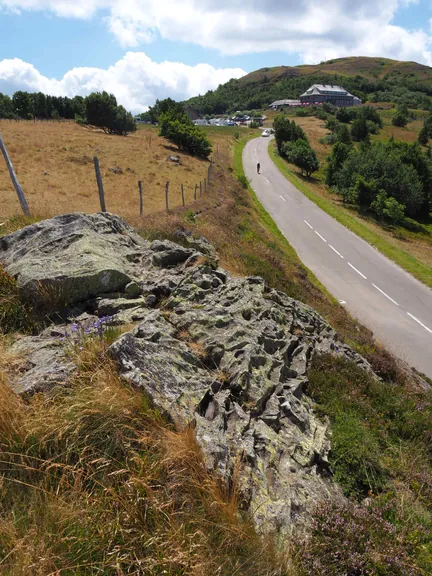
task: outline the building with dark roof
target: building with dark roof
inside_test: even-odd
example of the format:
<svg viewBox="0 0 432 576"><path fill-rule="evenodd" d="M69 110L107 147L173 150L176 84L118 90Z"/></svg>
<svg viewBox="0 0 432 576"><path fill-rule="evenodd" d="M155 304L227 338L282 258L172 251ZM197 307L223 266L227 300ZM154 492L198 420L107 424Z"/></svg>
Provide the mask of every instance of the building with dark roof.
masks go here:
<svg viewBox="0 0 432 576"><path fill-rule="evenodd" d="M302 104L312 105L315 104L320 104L327 102L339 107L345 107L359 105L363 102L359 99L351 94L341 86L329 85L313 84L306 92L299 97Z"/></svg>
<svg viewBox="0 0 432 576"><path fill-rule="evenodd" d="M269 108L273 109L277 109L282 108L286 106L291 107L300 106L301 104L300 100L290 99L284 99L282 100L278 100L270 104Z"/></svg>

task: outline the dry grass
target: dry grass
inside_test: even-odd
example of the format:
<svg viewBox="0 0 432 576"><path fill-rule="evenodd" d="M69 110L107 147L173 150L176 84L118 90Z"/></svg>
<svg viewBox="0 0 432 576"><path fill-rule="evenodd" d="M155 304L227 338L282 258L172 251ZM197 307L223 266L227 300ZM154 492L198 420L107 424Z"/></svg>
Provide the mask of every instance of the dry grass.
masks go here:
<svg viewBox="0 0 432 576"><path fill-rule="evenodd" d="M168 155L177 153L176 148L157 135L157 128L148 126L142 127L134 134L125 137L109 135L97 130L80 126L72 122L15 122L0 120L0 130L33 214L37 216L48 217L59 214L76 211L92 213L100 209L92 156L97 155L100 162L105 191L107 209L126 218L139 215L138 179L143 181L144 197L144 214L165 209L165 183L170 180L170 207L181 205L181 183L185 188L185 199L188 206L192 203L194 186L207 177L208 162L180 153L181 161L179 165L168 161ZM20 213L20 207L7 172L3 168L0 172L0 221ZM120 167L124 173L115 175L108 169Z"/></svg>
<svg viewBox="0 0 432 576"><path fill-rule="evenodd" d="M104 345L93 343L82 352L78 373L67 390L60 390L49 398L37 394L26 403L10 390L4 378L0 382L0 573L7 576L88 575L92 574L193 576L226 575L289 576L288 562L275 551L271 542L263 542L256 535L249 521L238 514L235 473L228 488L207 471L192 430L174 431L157 411L151 409L140 392L129 387L117 377L115 365L106 357Z"/></svg>

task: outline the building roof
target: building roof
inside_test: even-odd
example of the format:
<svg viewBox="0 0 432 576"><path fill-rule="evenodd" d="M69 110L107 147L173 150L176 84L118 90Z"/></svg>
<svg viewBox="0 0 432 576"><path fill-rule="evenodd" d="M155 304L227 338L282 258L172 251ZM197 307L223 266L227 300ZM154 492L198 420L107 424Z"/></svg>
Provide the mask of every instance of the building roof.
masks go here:
<svg viewBox="0 0 432 576"><path fill-rule="evenodd" d="M300 100L294 99L284 99L282 100L278 100L272 103L270 106L280 106L294 104L300 104Z"/></svg>
<svg viewBox="0 0 432 576"><path fill-rule="evenodd" d="M347 90L340 86L332 85L328 85L314 84L303 94L300 96L303 97L314 95L325 95L344 96L353 97Z"/></svg>

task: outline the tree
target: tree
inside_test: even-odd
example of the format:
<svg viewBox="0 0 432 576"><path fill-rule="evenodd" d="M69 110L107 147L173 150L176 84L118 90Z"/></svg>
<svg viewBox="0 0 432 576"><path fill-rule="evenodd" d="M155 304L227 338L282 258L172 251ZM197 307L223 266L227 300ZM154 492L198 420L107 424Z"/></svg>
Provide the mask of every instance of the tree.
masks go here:
<svg viewBox="0 0 432 576"><path fill-rule="evenodd" d="M429 138L428 131L425 125L423 127L420 132L418 137L418 141L421 145L426 146L428 143Z"/></svg>
<svg viewBox="0 0 432 576"><path fill-rule="evenodd" d="M344 123L348 123L356 117L356 112L354 109L350 109L346 107L343 107L338 110L336 114L336 119L340 122Z"/></svg>
<svg viewBox="0 0 432 576"><path fill-rule="evenodd" d="M14 114L12 99L8 96L1 93L0 94L0 118L10 119L15 117L15 112Z"/></svg>
<svg viewBox="0 0 432 576"><path fill-rule="evenodd" d="M377 195L375 200L371 204L370 208L379 218L383 218L395 224L403 221L404 217L404 206L395 199L391 197L387 197L386 191L381 190Z"/></svg>
<svg viewBox="0 0 432 576"><path fill-rule="evenodd" d="M280 154L283 155L283 142L294 142L299 139L301 139L307 142L307 137L303 129L294 122L296 121L290 121L288 116L284 115L277 115L273 123L275 134L276 143Z"/></svg>
<svg viewBox="0 0 432 576"><path fill-rule="evenodd" d="M307 142L302 139L299 139L292 143L285 143L285 154L288 160L300 169L302 174L306 175L308 177L319 168L319 162L314 151Z"/></svg>
<svg viewBox="0 0 432 576"><path fill-rule="evenodd" d="M159 122L160 130L159 135L166 138L178 146L180 150L184 150L196 156L204 158L208 158L212 150L212 146L205 133L192 123L185 114L179 119L169 112L159 115Z"/></svg>
<svg viewBox="0 0 432 576"><path fill-rule="evenodd" d="M342 143L344 144L351 145L352 143L352 139L351 134L348 127L344 124L340 124L336 129L336 133L337 141Z"/></svg>
<svg viewBox="0 0 432 576"><path fill-rule="evenodd" d="M21 118L26 119L30 119L32 115L32 101L29 93L23 91L15 92L12 98L12 103L14 112Z"/></svg>
<svg viewBox="0 0 432 576"><path fill-rule="evenodd" d="M352 144L346 144L342 142L336 142L333 147L331 156L328 158L328 162L326 172L326 184L333 187L336 183L336 177L338 173L342 168L345 162L349 156L353 148Z"/></svg>
<svg viewBox="0 0 432 576"><path fill-rule="evenodd" d="M358 117L353 123L351 129L351 133L352 139L356 141L360 141L365 140L369 133L365 118L363 117Z"/></svg>
<svg viewBox="0 0 432 576"><path fill-rule="evenodd" d="M408 121L408 117L403 114L402 112L398 111L394 114L394 115L392 119L392 124L395 126L400 127L404 127L407 125Z"/></svg>
<svg viewBox="0 0 432 576"><path fill-rule="evenodd" d="M132 115L125 110L123 106L118 106L115 96L104 91L101 93L92 93L86 99L86 116L88 124L101 127L104 131L112 134L125 135L136 130L136 124Z"/></svg>

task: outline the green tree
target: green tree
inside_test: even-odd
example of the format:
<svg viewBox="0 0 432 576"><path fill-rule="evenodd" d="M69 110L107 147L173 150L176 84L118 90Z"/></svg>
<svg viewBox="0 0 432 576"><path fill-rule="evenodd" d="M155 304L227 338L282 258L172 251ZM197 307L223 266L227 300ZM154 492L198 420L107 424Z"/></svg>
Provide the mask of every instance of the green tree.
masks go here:
<svg viewBox="0 0 432 576"><path fill-rule="evenodd" d="M423 126L418 136L418 141L421 145L426 146L428 143L429 138L428 131L426 127L427 126Z"/></svg>
<svg viewBox="0 0 432 576"><path fill-rule="evenodd" d="M0 118L9 119L14 118L15 114L14 112L12 99L8 96L1 93L0 94Z"/></svg>
<svg viewBox="0 0 432 576"><path fill-rule="evenodd" d="M115 96L104 91L101 93L92 93L86 99L86 113L87 123L101 128L108 133L114 134L125 135L136 130L136 124L132 115L125 110L123 106L118 106Z"/></svg>
<svg viewBox="0 0 432 576"><path fill-rule="evenodd" d="M400 127L404 127L407 125L408 121L408 117L401 112L397 111L392 118L392 124L395 126Z"/></svg>
<svg viewBox="0 0 432 576"><path fill-rule="evenodd" d="M194 125L185 114L181 119L177 118L169 112L159 115L159 122L160 130L159 135L166 138L179 147L179 149L190 153L195 156L206 158L211 154L212 148L211 144L206 135L199 127Z"/></svg>
<svg viewBox="0 0 432 576"><path fill-rule="evenodd" d="M396 224L402 222L404 218L404 206L398 202L395 198L388 197L385 191L381 190L377 195L375 199L371 204L370 209L380 218L382 218Z"/></svg>
<svg viewBox="0 0 432 576"><path fill-rule="evenodd" d="M346 124L341 124L336 128L336 133L337 141L347 145L351 145L352 143L352 138L349 129Z"/></svg>
<svg viewBox="0 0 432 576"><path fill-rule="evenodd" d="M354 141L360 141L365 140L369 133L366 121L364 117L360 117L353 121L351 128L351 136Z"/></svg>
<svg viewBox="0 0 432 576"><path fill-rule="evenodd" d="M319 163L314 150L310 147L309 143L302 139L299 139L294 142L284 144L285 150L285 154L288 160L300 169L302 174L306 175L308 177L319 168Z"/></svg>
<svg viewBox="0 0 432 576"><path fill-rule="evenodd" d="M14 93L12 100L13 109L17 116L24 119L30 119L32 115L32 102L30 94L23 91L19 91Z"/></svg>
<svg viewBox="0 0 432 576"><path fill-rule="evenodd" d="M329 157L326 172L326 184L330 186L334 186L337 182L337 175L342 168L345 162L349 156L353 149L352 144L346 144L342 142L336 142L332 149L332 153Z"/></svg>

